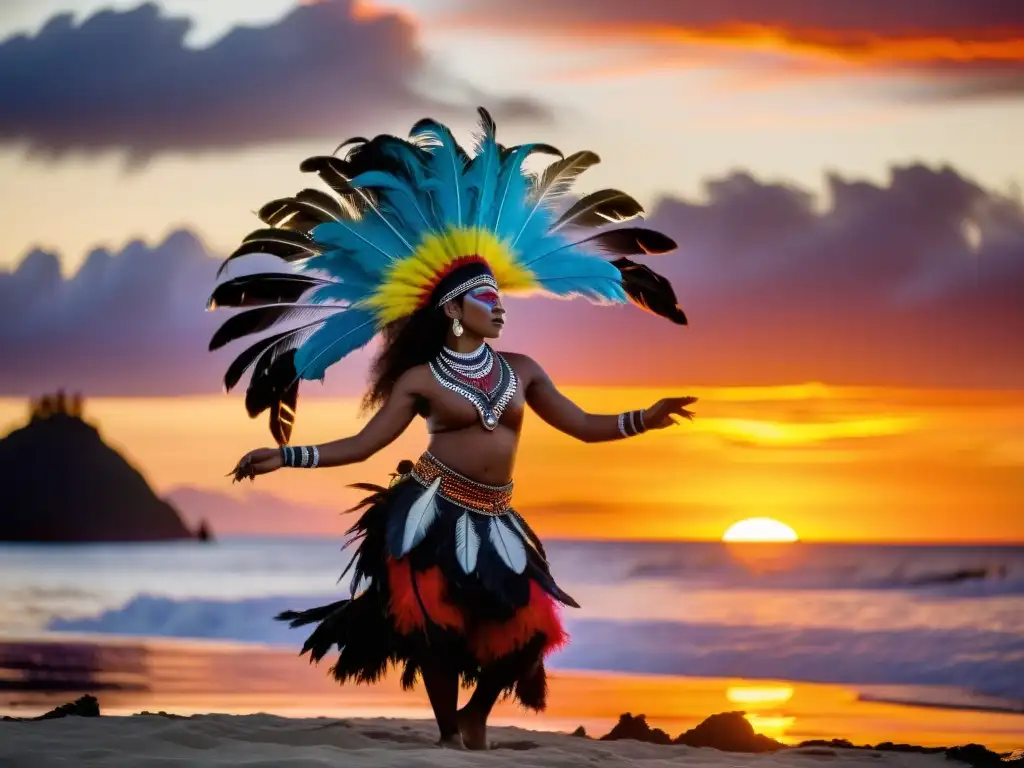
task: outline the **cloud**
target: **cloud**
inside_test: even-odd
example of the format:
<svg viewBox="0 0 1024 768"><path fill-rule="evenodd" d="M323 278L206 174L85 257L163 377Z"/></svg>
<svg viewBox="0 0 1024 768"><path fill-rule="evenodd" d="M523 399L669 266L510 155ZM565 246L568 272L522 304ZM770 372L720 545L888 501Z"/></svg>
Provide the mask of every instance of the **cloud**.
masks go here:
<svg viewBox="0 0 1024 768"><path fill-rule="evenodd" d="M679 239L680 252L648 261L672 280L692 325L682 329L631 307L593 307L580 300L511 299L510 325L499 346L535 355L560 384L658 385L827 383L920 386L1024 387L1024 300L1024 208L1016 201L982 188L949 168L894 167L886 185L829 177L826 206L799 187L765 183L742 172L707 182L703 203L668 198L657 206L650 221ZM203 311L218 262L194 236L181 231L154 247L136 241L116 254L98 249L75 276L62 276L56 255L34 251L13 272L0 274L0 394L22 395L61 385L95 394L166 394L215 391L236 347L213 354L205 351L211 333L228 315ZM364 382L368 350L329 375L325 393L357 394Z"/></svg>
<svg viewBox="0 0 1024 768"><path fill-rule="evenodd" d="M1020 94L1024 89L1024 6L1014 0L983 0L979 2L938 4L929 0L816 0L698 0L684 3L673 0L639 0L625 4L616 0L565 0L556 4L543 0L524 0L511 6L496 0L466 0L452 22L468 27L484 26L495 30L564 36L569 31L580 39L599 38L608 46L615 42L638 44L638 52L652 67L679 60L681 50L692 56L697 48L719 48L740 56L740 62L756 63L756 69L795 74L882 72L905 75L916 82L912 92L927 98L962 98L981 95Z"/></svg>
<svg viewBox="0 0 1024 768"><path fill-rule="evenodd" d="M544 318L553 328L586 328L585 334L570 330L559 342L587 349L586 360L618 353L629 365L582 368L560 363L562 377L579 380L603 369L605 378L674 382L780 383L824 380L832 383L967 386L1023 386L1024 368L1018 340L1024 337L1024 215L1021 203L981 188L952 169L913 165L893 168L886 186L828 176L828 199L823 211L811 193L796 187L764 183L742 172L706 183L704 203L667 199L656 208L651 222L677 238L682 252L650 262L673 281L692 326L681 331L645 314L636 320L614 309L557 307Z"/></svg>
<svg viewBox="0 0 1024 768"><path fill-rule="evenodd" d="M332 0L299 6L281 20L267 26L236 27L207 47L193 48L184 43L193 23L185 18L164 16L154 3L128 11L104 10L75 25L72 14L55 15L35 36L18 35L0 43L0 143L24 144L36 155L59 156L71 151L124 150L136 163L163 151L225 150L312 137L344 138L364 125L366 114L449 113L454 103L423 94L423 86L429 82L432 93L450 92L463 113L470 94L462 83L435 68L420 50L413 21L396 13L372 11L356 0ZM497 118L545 118L545 108L525 98L487 99Z"/></svg>

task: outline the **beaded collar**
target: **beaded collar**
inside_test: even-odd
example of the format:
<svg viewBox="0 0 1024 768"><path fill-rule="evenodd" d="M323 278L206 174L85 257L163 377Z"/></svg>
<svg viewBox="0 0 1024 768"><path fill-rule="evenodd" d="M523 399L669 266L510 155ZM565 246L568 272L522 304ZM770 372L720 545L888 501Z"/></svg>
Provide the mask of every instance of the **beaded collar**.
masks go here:
<svg viewBox="0 0 1024 768"><path fill-rule="evenodd" d="M477 410L484 428L490 431L496 428L503 412L515 394L517 387L517 378L512 368L503 357L493 352L489 345L483 344L478 350L468 353L460 353L444 348L429 366L434 377L443 387L458 394L471 402Z"/></svg>

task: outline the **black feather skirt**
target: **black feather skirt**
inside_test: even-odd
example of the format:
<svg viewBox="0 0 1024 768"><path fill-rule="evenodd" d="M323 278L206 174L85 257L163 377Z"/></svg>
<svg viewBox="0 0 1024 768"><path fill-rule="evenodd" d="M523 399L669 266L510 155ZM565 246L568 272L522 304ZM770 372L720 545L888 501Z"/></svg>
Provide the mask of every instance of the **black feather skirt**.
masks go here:
<svg viewBox="0 0 1024 768"><path fill-rule="evenodd" d="M554 582L542 543L523 518L510 506L512 486L487 486L461 476L427 453L387 488L369 484L356 485L370 494L354 509L363 513L349 532L356 551L345 573L352 572L352 598L301 612L285 612L276 617L295 626L317 624L301 651L318 662L334 648L340 653L331 671L339 682L373 683L383 677L391 666L402 667L402 687L413 688L425 659L460 674L467 686L490 674L526 708L544 709L546 688L543 657L569 641L559 615L559 605L580 606Z"/></svg>

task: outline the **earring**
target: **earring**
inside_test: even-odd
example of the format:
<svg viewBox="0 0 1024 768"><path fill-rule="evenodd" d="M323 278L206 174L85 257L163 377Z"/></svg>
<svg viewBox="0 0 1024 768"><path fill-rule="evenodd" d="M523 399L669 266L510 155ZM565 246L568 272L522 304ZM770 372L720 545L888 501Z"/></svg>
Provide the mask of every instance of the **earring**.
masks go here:
<svg viewBox="0 0 1024 768"><path fill-rule="evenodd" d="M455 318L452 324L452 328L453 334L457 337L461 337L464 331L463 327L459 319Z"/></svg>

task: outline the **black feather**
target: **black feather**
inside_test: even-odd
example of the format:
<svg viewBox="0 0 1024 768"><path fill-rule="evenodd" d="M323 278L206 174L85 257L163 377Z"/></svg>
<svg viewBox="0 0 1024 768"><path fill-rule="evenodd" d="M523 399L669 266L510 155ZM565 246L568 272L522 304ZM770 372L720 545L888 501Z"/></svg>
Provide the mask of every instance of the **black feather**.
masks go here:
<svg viewBox="0 0 1024 768"><path fill-rule="evenodd" d="M664 277L658 274L645 265L638 264L626 258L620 258L610 262L618 268L622 277L624 290L633 302L644 309L680 325L687 325L687 317L679 305L671 283Z"/></svg>
<svg viewBox="0 0 1024 768"><path fill-rule="evenodd" d="M590 244L609 254L620 256L643 255L660 255L674 250L677 246L676 242L671 238L657 231L649 229L636 227L629 227L604 231L579 241L576 245L585 244Z"/></svg>
<svg viewBox="0 0 1024 768"><path fill-rule="evenodd" d="M295 302L310 288L331 283L331 281L306 275L279 273L259 273L231 279L217 286L207 303L207 309L211 310L220 307L242 307Z"/></svg>
<svg viewBox="0 0 1024 768"><path fill-rule="evenodd" d="M495 135L497 129L496 124L488 110L480 105L477 110L480 120L480 126L483 133L491 135Z"/></svg>
<svg viewBox="0 0 1024 768"><path fill-rule="evenodd" d="M307 234L319 224L339 220L318 207L289 197L272 201L261 208L258 212L258 216L268 224L274 227Z"/></svg>
<svg viewBox="0 0 1024 768"><path fill-rule="evenodd" d="M334 156L344 148L350 145L360 145L368 143L369 140L365 137L357 136L346 140L339 144L335 151L334 150Z"/></svg>
<svg viewBox="0 0 1024 768"><path fill-rule="evenodd" d="M556 198L567 192L582 173L600 162L599 156L595 152L584 150L553 162L547 167L535 182L531 194L532 201Z"/></svg>
<svg viewBox="0 0 1024 768"><path fill-rule="evenodd" d="M297 378L294 360L296 351L293 349L276 356L268 349L257 361L253 374L246 392L245 405L249 416L254 418L264 411L282 401L287 402L291 396L290 391Z"/></svg>
<svg viewBox="0 0 1024 768"><path fill-rule="evenodd" d="M551 145L542 143L538 143L532 145L527 153L527 158L534 154L545 154L564 158L564 154L558 149ZM515 152L521 148L521 144L509 147L501 147L500 154L500 159L503 162Z"/></svg>
<svg viewBox="0 0 1024 768"><path fill-rule="evenodd" d="M329 214L336 220L346 220L351 219L350 215L335 198L319 190L311 188L305 188L295 195L295 199L300 202L313 206Z"/></svg>
<svg viewBox="0 0 1024 768"><path fill-rule="evenodd" d="M243 244L221 264L217 274L220 275L230 261L245 255L257 253L267 253L290 262L322 253L322 248L303 233L277 228L266 228L253 231L243 239Z"/></svg>
<svg viewBox="0 0 1024 768"><path fill-rule="evenodd" d="M419 665L413 659L406 659L401 677L401 685L403 690L412 690L415 686L420 669Z"/></svg>
<svg viewBox="0 0 1024 768"><path fill-rule="evenodd" d="M227 371L224 378L225 392L233 389L249 367L269 348L276 345L285 338L292 335L295 331L288 331L263 338L245 350L232 362Z"/></svg>
<svg viewBox="0 0 1024 768"><path fill-rule="evenodd" d="M278 445L285 445L289 442L294 425L297 403L299 383L296 379L279 399L271 406L270 413L269 426L271 433Z"/></svg>
<svg viewBox="0 0 1024 768"><path fill-rule="evenodd" d="M299 318L307 319L314 317L313 323L327 319L332 312L344 311L344 307L331 304L305 304L301 305L279 304L280 305L259 306L237 313L230 318L216 331L209 344L209 350L213 351L231 342L248 335L266 330L279 322Z"/></svg>
<svg viewBox="0 0 1024 768"><path fill-rule="evenodd" d="M284 611L275 616L275 620L282 621L288 621L291 628L295 628L312 623L321 621L326 618L335 611L345 606L350 600L343 600L330 604L299 612L295 611Z"/></svg>
<svg viewBox="0 0 1024 768"><path fill-rule="evenodd" d="M318 174L321 180L337 193L344 195L352 194L354 190L348 180L352 176L348 162L334 156L315 156L306 159L300 165L301 172Z"/></svg>
<svg viewBox="0 0 1024 768"><path fill-rule="evenodd" d="M613 189L604 189L585 196L569 208L552 227L550 231L556 231L566 226L585 227L597 227L612 223L620 223L643 214L645 210L635 199L623 192Z"/></svg>

